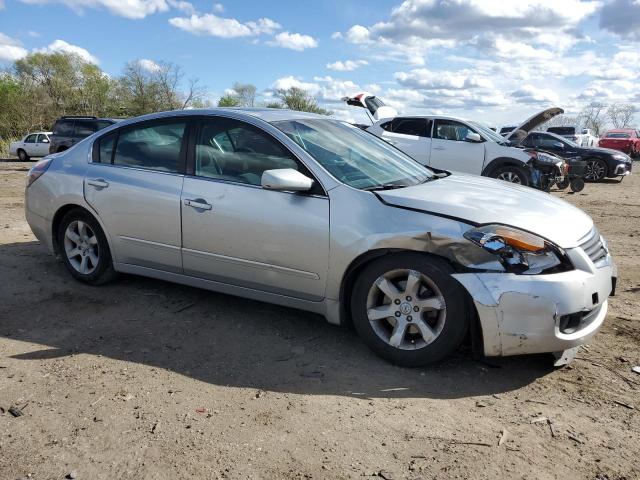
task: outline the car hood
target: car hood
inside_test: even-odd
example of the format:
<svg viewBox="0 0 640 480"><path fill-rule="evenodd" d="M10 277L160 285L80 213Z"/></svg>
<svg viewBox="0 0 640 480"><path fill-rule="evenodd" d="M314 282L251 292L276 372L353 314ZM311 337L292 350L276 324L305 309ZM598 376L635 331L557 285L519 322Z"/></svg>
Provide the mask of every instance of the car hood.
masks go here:
<svg viewBox="0 0 640 480"><path fill-rule="evenodd" d="M556 116L564 113L564 109L557 107L553 107L534 114L517 127L512 130L505 138L508 140L512 140L516 138L516 134L521 131L528 133L537 128L538 126Z"/></svg>
<svg viewBox="0 0 640 480"><path fill-rule="evenodd" d="M609 155L619 155L622 153L618 150L601 147L590 147L588 148L582 148L583 155L588 155L590 154L595 156L599 156L604 154Z"/></svg>
<svg viewBox="0 0 640 480"><path fill-rule="evenodd" d="M587 214L572 205L549 194L532 189L484 177L461 174L452 174L445 178L433 180L420 185L392 190L385 190L376 192L383 201L388 205L413 209L444 216L457 218L475 224L499 223L519 228L539 235L563 248L573 248L593 227L593 222Z"/></svg>

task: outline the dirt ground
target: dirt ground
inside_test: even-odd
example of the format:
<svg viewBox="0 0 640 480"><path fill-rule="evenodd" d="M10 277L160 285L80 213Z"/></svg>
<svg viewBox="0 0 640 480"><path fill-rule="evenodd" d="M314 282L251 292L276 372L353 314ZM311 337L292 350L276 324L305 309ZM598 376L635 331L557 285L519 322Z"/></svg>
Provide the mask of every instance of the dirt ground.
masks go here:
<svg viewBox="0 0 640 480"><path fill-rule="evenodd" d="M30 163L0 163L0 465L0 479L118 479L249 478L423 478L640 479L640 376L631 370L640 360L640 174L632 175L620 184L611 182L588 186L581 194L554 193L588 211L608 241L621 270L617 297L611 298L609 315L599 334L569 367L553 370L549 356L475 360L464 351L436 367L402 370L375 357L351 331L332 326L308 313L139 277L125 276L107 286L91 287L73 281L60 263L46 253L31 234L23 215L24 178ZM16 405L24 414L16 418L7 410Z"/></svg>

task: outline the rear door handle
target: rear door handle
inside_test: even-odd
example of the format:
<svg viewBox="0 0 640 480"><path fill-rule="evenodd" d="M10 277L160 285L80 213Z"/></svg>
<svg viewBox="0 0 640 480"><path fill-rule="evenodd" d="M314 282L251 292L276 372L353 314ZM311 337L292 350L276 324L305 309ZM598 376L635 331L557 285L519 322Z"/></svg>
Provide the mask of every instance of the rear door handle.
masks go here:
<svg viewBox="0 0 640 480"><path fill-rule="evenodd" d="M110 185L109 184L108 182L102 179L88 179L87 182L88 185L93 186L97 188L106 188Z"/></svg>
<svg viewBox="0 0 640 480"><path fill-rule="evenodd" d="M206 202L205 200L201 199L184 199L184 204L193 208L205 210L210 210L212 209L212 205Z"/></svg>

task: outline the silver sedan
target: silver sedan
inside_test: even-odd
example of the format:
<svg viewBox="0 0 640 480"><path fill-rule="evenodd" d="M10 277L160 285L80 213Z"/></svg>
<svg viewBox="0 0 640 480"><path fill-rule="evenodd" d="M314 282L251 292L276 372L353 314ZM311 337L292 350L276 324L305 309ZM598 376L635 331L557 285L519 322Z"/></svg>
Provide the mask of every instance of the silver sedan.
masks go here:
<svg viewBox="0 0 640 480"><path fill-rule="evenodd" d="M607 299L615 287L616 268L603 239L586 213L548 194L486 178L430 170L378 138L347 123L312 114L272 109L212 109L160 113L120 122L89 137L67 151L47 157L30 169L26 191L26 217L37 238L62 260L73 278L98 285L123 272L151 277L323 314L331 324L353 325L366 344L381 356L400 365L417 366L441 360L467 339L488 356L554 352L561 363L568 361L577 347L594 335L607 314Z"/></svg>

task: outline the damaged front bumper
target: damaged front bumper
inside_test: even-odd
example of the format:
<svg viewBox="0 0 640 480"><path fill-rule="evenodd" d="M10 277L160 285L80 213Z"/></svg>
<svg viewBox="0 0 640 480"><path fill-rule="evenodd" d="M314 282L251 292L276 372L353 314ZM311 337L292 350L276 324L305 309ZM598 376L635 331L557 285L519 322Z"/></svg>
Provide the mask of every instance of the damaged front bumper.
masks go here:
<svg viewBox="0 0 640 480"><path fill-rule="evenodd" d="M488 356L502 356L537 353L555 352L557 357L570 359L570 352L565 352L584 344L597 332L607 313L607 299L612 292L617 272L615 264L609 254L594 264L581 247L565 251L576 269L560 273L533 275L520 275L509 273L461 273L453 276L469 291L477 310L482 331L484 352Z"/></svg>

